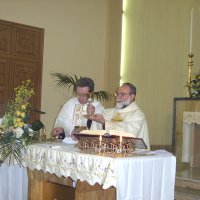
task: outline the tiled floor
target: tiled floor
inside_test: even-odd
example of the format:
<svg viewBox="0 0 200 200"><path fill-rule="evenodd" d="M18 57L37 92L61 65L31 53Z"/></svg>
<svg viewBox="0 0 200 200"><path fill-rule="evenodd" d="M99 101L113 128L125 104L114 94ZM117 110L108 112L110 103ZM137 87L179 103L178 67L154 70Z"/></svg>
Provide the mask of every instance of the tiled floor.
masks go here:
<svg viewBox="0 0 200 200"><path fill-rule="evenodd" d="M176 178L175 196L175 200L199 200L200 198L200 167L189 167L191 166L187 163L177 163Z"/></svg>

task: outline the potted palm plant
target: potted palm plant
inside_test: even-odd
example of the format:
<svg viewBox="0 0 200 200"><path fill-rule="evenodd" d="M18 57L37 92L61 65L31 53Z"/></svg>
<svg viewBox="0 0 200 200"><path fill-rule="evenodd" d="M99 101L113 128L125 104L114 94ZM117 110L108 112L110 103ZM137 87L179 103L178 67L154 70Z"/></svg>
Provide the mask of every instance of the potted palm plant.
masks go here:
<svg viewBox="0 0 200 200"><path fill-rule="evenodd" d="M83 77L81 76L79 77L75 75L71 75L67 73L66 74L53 72L50 74L52 78L55 78L56 84L58 87L63 88L67 88L69 91L70 87L72 89L72 93L75 94L76 92L76 84L79 79ZM93 95L97 100L104 101L108 101L112 100L112 99L114 95L106 91L94 91Z"/></svg>

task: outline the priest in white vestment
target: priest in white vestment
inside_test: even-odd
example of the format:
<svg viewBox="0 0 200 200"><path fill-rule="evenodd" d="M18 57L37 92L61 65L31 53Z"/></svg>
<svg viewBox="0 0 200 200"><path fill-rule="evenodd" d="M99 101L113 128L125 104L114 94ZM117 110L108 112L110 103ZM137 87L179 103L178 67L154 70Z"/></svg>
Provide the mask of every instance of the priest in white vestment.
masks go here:
<svg viewBox="0 0 200 200"><path fill-rule="evenodd" d="M65 134L65 138L71 135L73 130L75 126L85 126L85 128L88 124L88 119L84 118L87 113L88 101L90 95L94 90L94 83L92 79L88 78L81 78L77 81L76 90L77 96L73 98L72 98L64 104L59 113L56 119L52 133L55 136L62 134ZM104 108L103 107L100 102L94 99L93 102L89 103L90 105L90 112L94 114L102 114ZM101 129L102 125L101 124L94 121L90 125L89 129Z"/></svg>
<svg viewBox="0 0 200 200"><path fill-rule="evenodd" d="M107 131L112 130L116 130L128 132L134 134L132 135L138 138L142 138L147 146L147 149L150 149L149 136L147 123L146 118L144 114L137 105L135 101L136 93L136 87L130 83L124 83L122 86L117 89L116 94L116 104L115 108L113 108L105 109L102 115L94 115L89 118L92 120L101 123Z"/></svg>

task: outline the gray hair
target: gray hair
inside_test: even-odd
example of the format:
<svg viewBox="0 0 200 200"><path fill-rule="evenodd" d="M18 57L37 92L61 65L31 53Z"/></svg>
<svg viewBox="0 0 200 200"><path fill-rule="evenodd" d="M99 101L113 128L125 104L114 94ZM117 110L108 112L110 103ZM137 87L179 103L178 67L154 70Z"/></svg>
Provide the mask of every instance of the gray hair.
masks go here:
<svg viewBox="0 0 200 200"><path fill-rule="evenodd" d="M136 96L136 87L132 84L128 82L124 83L123 82L122 86L126 86L129 87L130 91L130 94L135 94Z"/></svg>

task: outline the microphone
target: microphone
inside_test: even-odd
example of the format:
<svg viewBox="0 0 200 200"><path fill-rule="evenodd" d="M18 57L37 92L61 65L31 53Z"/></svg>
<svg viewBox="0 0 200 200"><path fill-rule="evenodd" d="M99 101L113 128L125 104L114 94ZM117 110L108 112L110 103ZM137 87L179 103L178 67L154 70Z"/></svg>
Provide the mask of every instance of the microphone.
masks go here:
<svg viewBox="0 0 200 200"><path fill-rule="evenodd" d="M92 122L92 120L88 119L87 122L87 128L90 130Z"/></svg>

